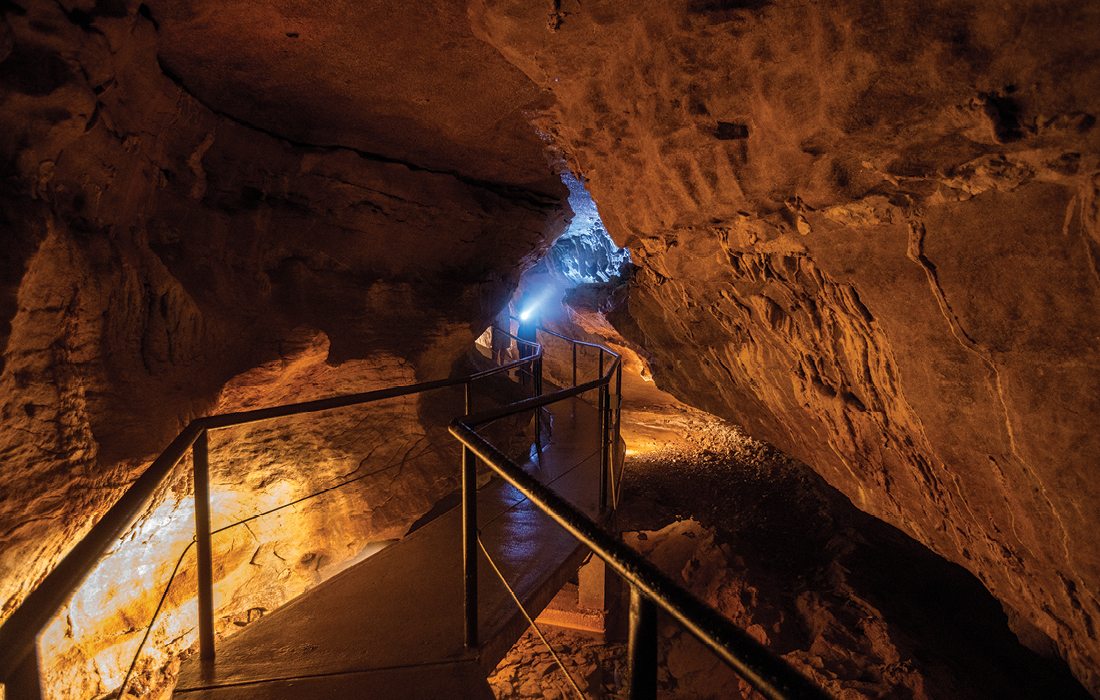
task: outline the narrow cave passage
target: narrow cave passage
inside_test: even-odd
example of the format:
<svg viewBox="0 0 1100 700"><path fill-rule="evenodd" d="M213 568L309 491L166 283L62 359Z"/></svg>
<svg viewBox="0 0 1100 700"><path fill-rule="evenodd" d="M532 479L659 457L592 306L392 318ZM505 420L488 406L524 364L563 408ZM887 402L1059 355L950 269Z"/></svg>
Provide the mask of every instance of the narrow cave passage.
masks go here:
<svg viewBox="0 0 1100 700"><path fill-rule="evenodd" d="M574 213L566 228L545 253L522 277L509 307L512 316L525 321L537 318L538 322L552 324L568 319L566 299L586 297L603 301L616 289L623 287L629 278L631 265L629 249L618 247L612 239L599 215L598 208L583 182L567 170L562 172L561 179L569 190L568 203Z"/></svg>
<svg viewBox="0 0 1100 700"><path fill-rule="evenodd" d="M702 618L729 631L785 677L840 698L1100 698L1100 52L1100 4L1094 0L867 0L452 1L3 0L0 4L0 700L125 700L229 694L358 697L369 679L380 697L553 697L573 694L487 565L491 554L548 627L587 696L618 696L629 679L620 631L625 594L577 541L564 536L524 478L550 485L630 563L703 600ZM664 697L755 698L755 694L666 618L642 663ZM520 338L505 338L476 336L496 322ZM640 621L661 594L634 597Z"/></svg>
<svg viewBox="0 0 1100 700"><path fill-rule="evenodd" d="M584 183L571 173L565 170L562 174L562 180L569 190L568 202L574 214L566 230L555 242L542 262L548 271L575 284L605 284L621 281L624 273L624 267L630 263L630 250L616 246L599 215L598 208Z"/></svg>
<svg viewBox="0 0 1100 700"><path fill-rule="evenodd" d="M747 434L741 427L685 404L655 384L644 350L623 337L610 319L629 303L629 257L620 257L598 237L563 237L527 275L511 306L515 309L533 308L531 290L552 288L539 320L561 333L612 347L624 357L622 434L626 444L622 503L612 522L625 541L755 637L806 673L831 694L873 698L912 697L990 698L1088 697L1062 663L1021 645L1001 606L976 577L895 528L863 513L807 466ZM528 629L488 679L497 698L573 697L575 683L586 697L624 697L623 682L629 675L624 637L626 589L615 584L601 594L606 608L585 607L583 575L575 576L536 621L540 634ZM707 698L756 697L753 689L672 620L662 619L658 652L658 688L661 697ZM568 386L568 363L551 355L546 370L554 380ZM607 259L621 260L625 275L608 275ZM553 348L555 337L540 335L539 339Z"/></svg>

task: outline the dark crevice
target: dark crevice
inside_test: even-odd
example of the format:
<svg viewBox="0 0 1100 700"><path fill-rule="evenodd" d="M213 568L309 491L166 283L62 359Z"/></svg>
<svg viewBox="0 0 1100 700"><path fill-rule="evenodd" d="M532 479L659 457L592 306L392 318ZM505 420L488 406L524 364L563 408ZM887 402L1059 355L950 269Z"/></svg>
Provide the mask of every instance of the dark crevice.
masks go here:
<svg viewBox="0 0 1100 700"><path fill-rule="evenodd" d="M98 99L92 113L86 123L84 129L85 133L89 132L99 121L100 113L100 109L102 104Z"/></svg>
<svg viewBox="0 0 1100 700"><path fill-rule="evenodd" d="M437 518L458 506L461 502L461 492L458 490L454 490L443 497L439 500L426 512L411 525L405 534L405 537L433 521Z"/></svg>
<svg viewBox="0 0 1100 700"><path fill-rule="evenodd" d="M749 135L748 125L732 122L719 121L714 132L715 137L720 140L734 140L747 139Z"/></svg>
<svg viewBox="0 0 1100 700"><path fill-rule="evenodd" d="M0 15L11 13L20 16L24 16L27 14L27 10L20 5L10 0L0 0Z"/></svg>
<svg viewBox="0 0 1100 700"><path fill-rule="evenodd" d="M159 32L160 26L158 21L154 18L150 9L145 3L141 3L139 6L137 11L140 16L148 20L152 24L155 31Z"/></svg>
<svg viewBox="0 0 1100 700"><path fill-rule="evenodd" d="M37 97L50 94L73 80L73 71L70 65L57 54L43 47L35 45L17 45L0 66L0 86L19 94Z"/></svg>
<svg viewBox="0 0 1100 700"><path fill-rule="evenodd" d="M91 10L87 10L77 7L69 10L60 0L54 0L62 13L70 22L77 26L84 32L89 33L102 34L101 30L94 26L95 19L100 16L114 18L125 17L128 13L124 0L97 0Z"/></svg>
<svg viewBox="0 0 1100 700"><path fill-rule="evenodd" d="M1019 102L1010 95L1015 91L1013 86L1007 86L1003 94L995 93L984 93L980 96L984 99L984 111L991 121L997 140L1003 144L1020 140L1025 137L1025 128L1021 122L1022 108Z"/></svg>
<svg viewBox="0 0 1100 700"><path fill-rule="evenodd" d="M85 32L90 32L94 29L92 25L94 18L91 14L79 8L75 8L65 13L70 22L77 25Z"/></svg>
<svg viewBox="0 0 1100 700"><path fill-rule="evenodd" d="M725 12L739 10L756 10L761 9L771 4L772 0L690 0L687 8L689 13L712 13Z"/></svg>
<svg viewBox="0 0 1100 700"><path fill-rule="evenodd" d="M365 160L382 163L400 165L411 171L451 177L465 184L488 191L504 199L529 205L539 209L552 209L560 206L560 199L522 187L471 177L452 170L434 169L385 155L338 144L316 144L296 140L218 109L205 102L189 89L183 79L166 66L158 57L157 62L161 72L181 90L212 113L252 131L258 132L289 145L295 149L318 152L335 152L344 151L353 153Z"/></svg>

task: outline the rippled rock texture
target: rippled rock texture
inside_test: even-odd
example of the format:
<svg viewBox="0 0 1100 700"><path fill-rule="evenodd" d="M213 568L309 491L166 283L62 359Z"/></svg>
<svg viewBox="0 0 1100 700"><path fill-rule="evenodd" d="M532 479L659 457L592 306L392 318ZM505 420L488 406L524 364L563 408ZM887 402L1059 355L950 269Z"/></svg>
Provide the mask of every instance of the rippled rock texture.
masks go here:
<svg viewBox="0 0 1100 700"><path fill-rule="evenodd" d="M414 520L457 485L456 465L461 456L443 426L423 415L428 402L461 412L462 390L447 390L337 410L278 419L216 431L209 435L216 633L228 635L405 534ZM127 697L154 697L173 686L176 658L196 642L196 572L190 459L184 459L145 513L102 560L42 637L42 667L53 698L96 698L118 688L136 654L137 661ZM397 357L375 354L368 360L349 360L336 367L326 363L330 348L324 334L303 329L284 356L233 378L222 392L215 410L220 413L323 397L334 386L357 386L367 391L416 382L411 364ZM138 645L156 612L149 641L138 651Z"/></svg>
<svg viewBox="0 0 1100 700"><path fill-rule="evenodd" d="M585 178L613 238L630 247L638 272L618 324L649 356L657 383L690 404L729 418L811 466L855 503L974 572L1003 603L1018 633L1033 647L1063 655L1092 693L1100 693L1100 482L1094 471L1100 455L1100 245L1098 156L1100 100L1100 6L1086 2L835 2L554 2L550 8L516 0L477 0L470 13L477 31L555 98L535 119Z"/></svg>
<svg viewBox="0 0 1100 700"><path fill-rule="evenodd" d="M974 572L1002 602L1024 640L1065 657L1083 682L1099 695L1100 483L1092 472L1100 454L1100 330L1099 5L1081 0L840 2L812 4L762 0L428 2L401 8L378 1L317 4L18 0L0 5L0 297L0 616L5 615L187 419L211 409L229 379L287 356L303 325L324 333L332 367L370 357L377 367L414 367L417 379L445 374L559 226L564 192L545 165L542 136L587 181L609 231L639 266L617 324L647 358L659 383L687 402L731 419L810 465L855 503ZM356 389L367 378L350 369L335 391Z"/></svg>
<svg viewBox="0 0 1100 700"><path fill-rule="evenodd" d="M259 405L444 377L508 296L522 270L561 227L566 191L548 167L540 140L520 114L524 105L541 97L529 80L444 11L421 5L383 27L346 6L298 10L239 5L64 1L2 3L0 11L0 452L0 620L5 616L190 418L228 405ZM386 508L371 500L352 508L358 535L393 536L430 506L443 484L431 473ZM308 490L291 469L264 476L270 450L241 448L223 482L255 495L265 478L285 485L288 498ZM332 463L313 477L341 476L340 447L307 430L290 450ZM416 406L356 437L388 435L393 449L423 432ZM318 520L332 539L289 554L306 571L325 567L324 551L341 548L345 532ZM363 40L384 35L391 41L367 65ZM273 361L281 369L263 382L242 380ZM439 84L450 85L450 99L418 103ZM400 30L437 48L430 58L419 44L403 46ZM267 63L262 75L245 70L253 50ZM462 54L442 60L442 32ZM137 626L151 602L143 598L128 625ZM246 547L233 554L235 563L253 557ZM289 392L280 371L298 377ZM221 391L233 376L232 402Z"/></svg>

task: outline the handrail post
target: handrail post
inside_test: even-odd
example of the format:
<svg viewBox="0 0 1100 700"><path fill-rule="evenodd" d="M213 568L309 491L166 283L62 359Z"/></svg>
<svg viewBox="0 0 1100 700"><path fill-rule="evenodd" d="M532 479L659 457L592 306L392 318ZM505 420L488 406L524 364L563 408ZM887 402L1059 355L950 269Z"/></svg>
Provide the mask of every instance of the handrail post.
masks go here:
<svg viewBox="0 0 1100 700"><path fill-rule="evenodd" d="M542 397L543 373L543 364L541 356L535 362L536 367L535 386L535 397ZM541 436L541 421L542 409L538 407L535 411L535 422L536 444L541 448L542 443Z"/></svg>
<svg viewBox="0 0 1100 700"><path fill-rule="evenodd" d="M621 438L621 415L623 399L622 390L622 361L620 358L616 372L616 407L615 436L615 443L617 447Z"/></svg>
<svg viewBox="0 0 1100 700"><path fill-rule="evenodd" d="M605 396L603 413L601 417L602 441L602 470L604 474L604 478L608 481L608 500L614 499L614 480L611 474L611 469L612 463L610 459L611 451L610 429L611 405L610 382L609 380L604 390Z"/></svg>
<svg viewBox="0 0 1100 700"><path fill-rule="evenodd" d="M605 410L602 422L604 434L604 450L605 454L604 461L608 464L609 486L609 496L612 507L617 507L617 485L614 472L614 445L612 439L613 415L614 408L612 402L612 395L611 391L612 377L608 377L606 392Z"/></svg>
<svg viewBox="0 0 1100 700"><path fill-rule="evenodd" d="M628 655L631 700L654 700L657 694L657 606L645 596L637 586L631 586L629 614Z"/></svg>
<svg viewBox="0 0 1100 700"><path fill-rule="evenodd" d="M465 389L465 414L468 415L473 412L472 395L471 382L467 381L464 385Z"/></svg>
<svg viewBox="0 0 1100 700"><path fill-rule="evenodd" d="M577 385L577 346L576 342L572 342L572 386L575 388Z"/></svg>
<svg viewBox="0 0 1100 700"><path fill-rule="evenodd" d="M474 649L478 648L477 555L477 511L476 456L468 446L463 445L461 486L462 492L462 510L464 621L464 644L467 649Z"/></svg>
<svg viewBox="0 0 1100 700"><path fill-rule="evenodd" d="M611 444L610 451L610 468L613 472L616 468L621 442L621 432L622 392L622 361L620 357L616 369L616 394L612 425L609 427ZM622 490L622 481L616 478L616 491L612 494L614 507L617 507ZM620 477L622 472L620 468Z"/></svg>
<svg viewBox="0 0 1100 700"><path fill-rule="evenodd" d="M598 377L601 381L599 390L598 411L600 438L600 471L599 506L601 514L607 510L608 502L608 462L607 458L608 444L608 432L606 420L607 412L610 408L609 381L604 381L604 350L600 346L598 365Z"/></svg>
<svg viewBox="0 0 1100 700"><path fill-rule="evenodd" d="M607 451L609 444L607 437L607 414L612 406L612 396L610 396L610 377L604 382L604 350L602 346L599 350L599 379L603 382L599 387L599 512L604 513L607 509L607 482L608 478L607 465Z"/></svg>
<svg viewBox="0 0 1100 700"><path fill-rule="evenodd" d="M194 485L197 565L199 650L201 660L212 661L215 655L215 646L213 624L213 605L212 586L213 580L209 489L208 431L202 430L192 446L193 475Z"/></svg>
<svg viewBox="0 0 1100 700"><path fill-rule="evenodd" d="M599 444L600 460L599 483L599 507L601 514L607 510L608 500L608 495L607 491L608 485L607 453L606 444L607 433L604 418L606 414L605 410L607 406L607 386L604 384L599 386L598 401L598 407L600 446Z"/></svg>
<svg viewBox="0 0 1100 700"><path fill-rule="evenodd" d="M42 700L43 695L38 658L37 643L35 643L15 669L11 677L0 679L4 682L6 697L12 700Z"/></svg>
<svg viewBox="0 0 1100 700"><path fill-rule="evenodd" d="M621 438L621 417L623 401L622 386L622 361L620 358L616 372L616 410L615 433L616 441Z"/></svg>

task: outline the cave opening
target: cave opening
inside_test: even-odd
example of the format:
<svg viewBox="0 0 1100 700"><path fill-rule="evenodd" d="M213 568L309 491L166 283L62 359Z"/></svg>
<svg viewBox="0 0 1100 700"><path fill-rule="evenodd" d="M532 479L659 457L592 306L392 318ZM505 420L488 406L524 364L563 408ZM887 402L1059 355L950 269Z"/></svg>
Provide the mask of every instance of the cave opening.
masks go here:
<svg viewBox="0 0 1100 700"><path fill-rule="evenodd" d="M584 182L568 171L564 171L560 177L569 190L568 202L574 214L566 229L550 248L542 262L554 275L575 285L592 284L612 284L622 281L626 268L631 262L629 249L618 247L608 232L600 216L597 205Z"/></svg>
<svg viewBox="0 0 1100 700"><path fill-rule="evenodd" d="M539 260L524 273L510 303L511 315L524 322L554 323L563 319L567 307L573 305L599 303L628 281L632 265L629 249L619 247L610 236L584 181L565 169L560 176L569 193L567 200L573 214L564 230Z"/></svg>

